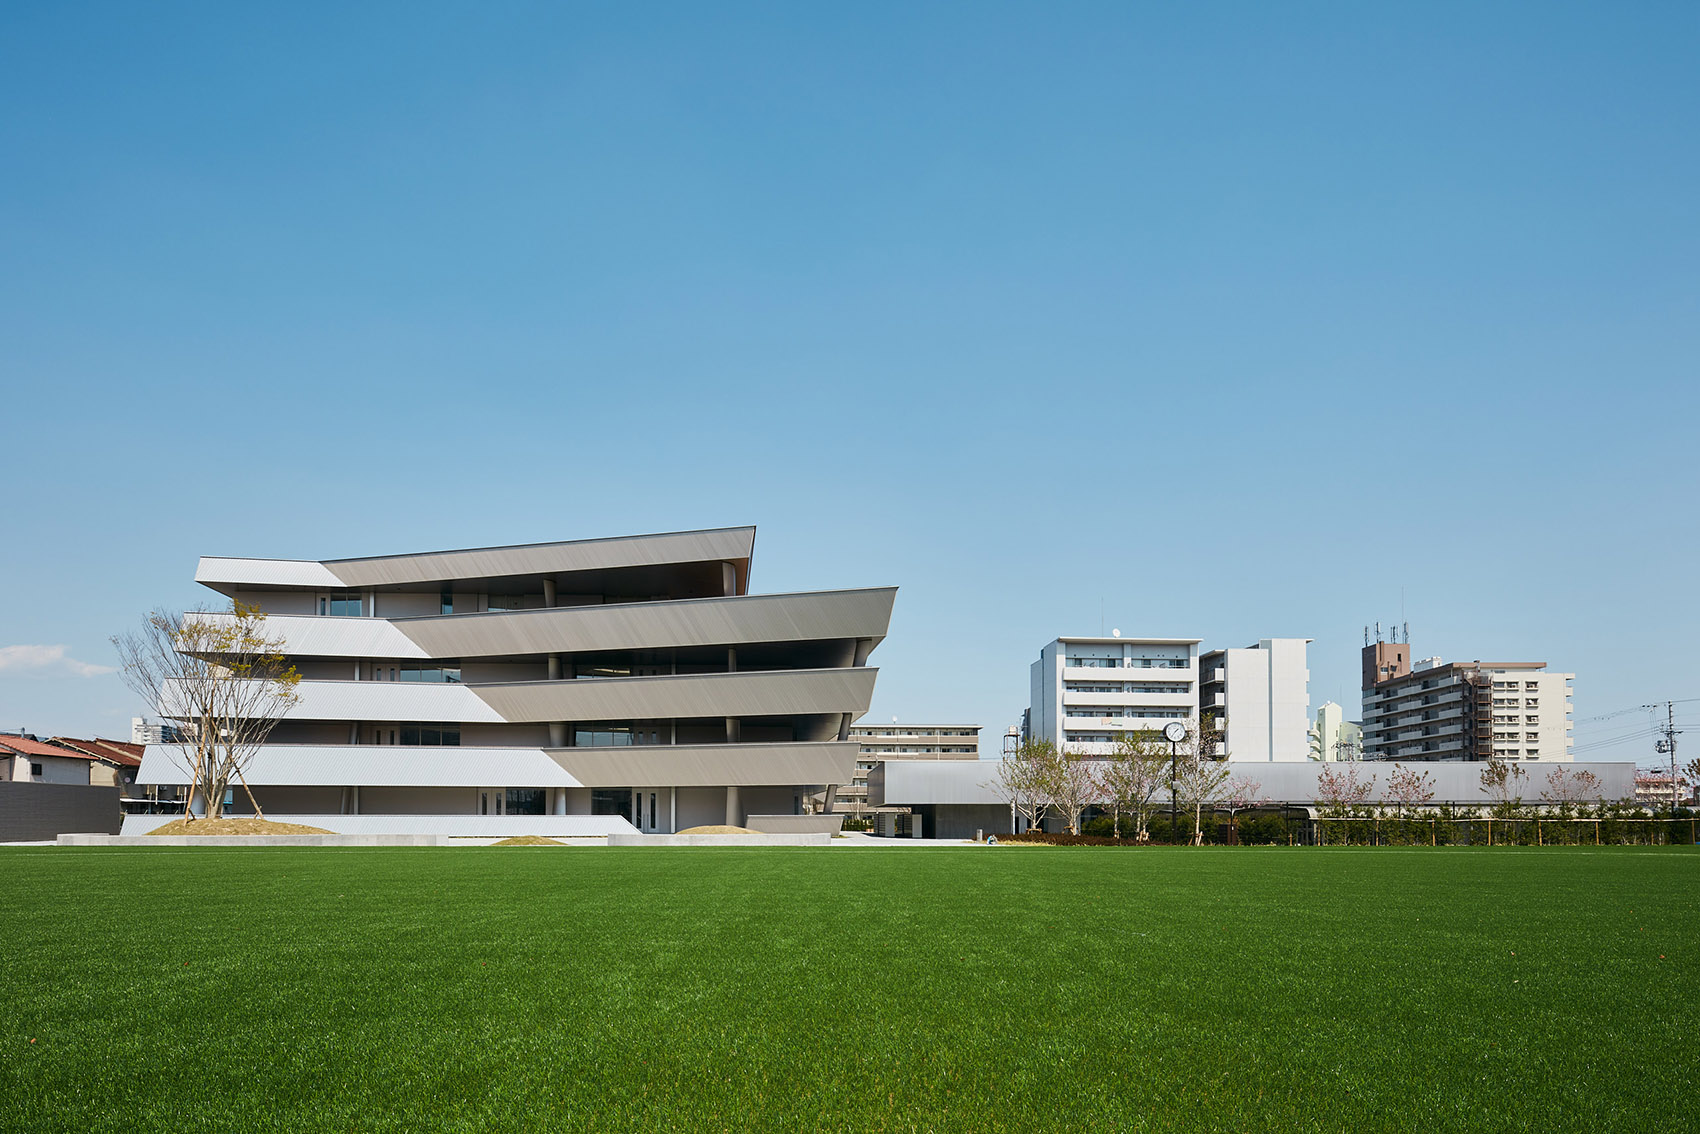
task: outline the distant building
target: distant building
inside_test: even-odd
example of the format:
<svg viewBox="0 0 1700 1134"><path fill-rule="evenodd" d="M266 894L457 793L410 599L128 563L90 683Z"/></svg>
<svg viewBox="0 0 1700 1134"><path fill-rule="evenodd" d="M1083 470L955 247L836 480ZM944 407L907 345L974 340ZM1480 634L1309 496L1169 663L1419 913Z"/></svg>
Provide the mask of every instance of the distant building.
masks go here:
<svg viewBox="0 0 1700 1134"><path fill-rule="evenodd" d="M1673 798L1672 777L1669 772L1644 772L1638 771L1634 779L1634 798L1637 803L1653 806L1670 806ZM1679 772L1675 779L1675 795L1679 806L1695 801L1694 789L1688 778Z"/></svg>
<svg viewBox="0 0 1700 1134"><path fill-rule="evenodd" d="M1028 736L1053 742L1060 748L1088 755L1108 755L1123 733L1160 730L1169 722L1195 720L1199 709L1199 639L1121 637L1061 637L1046 645L1030 670L1030 702L1027 720Z"/></svg>
<svg viewBox="0 0 1700 1134"><path fill-rule="evenodd" d="M91 784L91 767L96 757L56 745L27 734L0 734L0 780L86 786Z"/></svg>
<svg viewBox="0 0 1700 1134"><path fill-rule="evenodd" d="M99 739L81 739L56 736L49 741L52 745L87 755L93 762L89 769L89 783L94 784L120 787L128 795L142 760L144 746L138 743Z"/></svg>
<svg viewBox="0 0 1700 1134"><path fill-rule="evenodd" d="M860 749L851 783L838 789L835 806L844 808L855 816L867 808L867 775L877 762L888 759L976 760L979 755L978 736L982 726L967 724L894 724L851 726L848 738L859 743Z"/></svg>
<svg viewBox="0 0 1700 1134"><path fill-rule="evenodd" d="M1566 761L1572 759L1571 721L1574 674L1545 672L1545 662L1442 662L1439 657L1410 662L1408 642L1377 642L1363 647L1363 740L1365 760L1455 761L1488 759Z"/></svg>
<svg viewBox="0 0 1700 1134"><path fill-rule="evenodd" d="M1360 724L1344 719L1344 708L1331 700L1319 707L1310 733L1309 759L1323 762L1361 760L1363 749L1363 731Z"/></svg>
<svg viewBox="0 0 1700 1134"><path fill-rule="evenodd" d="M1202 654L1199 660L1201 713L1214 717L1222 735L1222 750L1236 761L1301 762L1310 757L1308 738L1309 716L1307 648L1310 638L1265 639L1247 648L1213 650Z"/></svg>

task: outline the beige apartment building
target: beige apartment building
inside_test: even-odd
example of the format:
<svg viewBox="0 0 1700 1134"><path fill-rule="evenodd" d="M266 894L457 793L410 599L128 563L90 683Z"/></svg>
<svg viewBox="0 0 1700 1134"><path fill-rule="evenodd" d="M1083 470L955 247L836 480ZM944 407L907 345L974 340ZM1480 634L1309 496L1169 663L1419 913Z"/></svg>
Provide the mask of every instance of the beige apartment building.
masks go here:
<svg viewBox="0 0 1700 1134"><path fill-rule="evenodd" d="M868 807L868 774L877 763L888 759L909 760L976 760L979 755L979 735L982 726L966 724L906 724L894 722L888 724L852 726L849 737L860 745L852 781L838 790L837 799L839 807L853 815L859 815Z"/></svg>

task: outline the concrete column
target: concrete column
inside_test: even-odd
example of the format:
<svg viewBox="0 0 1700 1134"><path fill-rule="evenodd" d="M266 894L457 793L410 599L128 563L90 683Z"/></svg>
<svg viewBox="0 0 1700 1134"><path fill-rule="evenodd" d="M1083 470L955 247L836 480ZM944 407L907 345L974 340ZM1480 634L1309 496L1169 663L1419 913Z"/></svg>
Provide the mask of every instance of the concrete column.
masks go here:
<svg viewBox="0 0 1700 1134"><path fill-rule="evenodd" d="M356 785L351 787L351 808L349 814L360 815L360 787Z"/></svg>
<svg viewBox="0 0 1700 1134"><path fill-rule="evenodd" d="M848 713L841 714L841 721L837 736L837 739L841 742L849 740L849 732L852 722L852 714Z"/></svg>
<svg viewBox="0 0 1700 1134"><path fill-rule="evenodd" d="M726 789L726 825L733 826L743 826L743 821L739 786L730 784Z"/></svg>
<svg viewBox="0 0 1700 1134"><path fill-rule="evenodd" d="M823 806L823 814L832 814L834 809L837 785L828 784L826 787Z"/></svg>
<svg viewBox="0 0 1700 1134"><path fill-rule="evenodd" d="M546 577L543 581L543 606L550 608L556 606L556 584L554 580Z"/></svg>
<svg viewBox="0 0 1700 1134"><path fill-rule="evenodd" d="M733 596L736 592L736 566L729 562L722 562L723 596Z"/></svg>
<svg viewBox="0 0 1700 1134"><path fill-rule="evenodd" d="M731 744L739 743L741 739L741 721L736 718L726 718L726 743Z"/></svg>
<svg viewBox="0 0 1700 1134"><path fill-rule="evenodd" d="M676 833L678 829L677 826L677 787L672 787L670 791L669 816L669 833Z"/></svg>
<svg viewBox="0 0 1700 1134"><path fill-rule="evenodd" d="M560 654L550 654L547 660L548 667L547 676L549 680L559 680L561 677L561 671L562 664Z"/></svg>
<svg viewBox="0 0 1700 1134"><path fill-rule="evenodd" d="M561 748L566 747L566 722L549 722L550 748Z"/></svg>
<svg viewBox="0 0 1700 1134"><path fill-rule="evenodd" d="M857 641L854 663L856 667L865 667L874 645L872 639L861 639Z"/></svg>
<svg viewBox="0 0 1700 1134"><path fill-rule="evenodd" d="M727 672L737 672L737 652L735 648L729 647L727 651Z"/></svg>
<svg viewBox="0 0 1700 1134"><path fill-rule="evenodd" d="M554 798L551 812L556 815L567 815L567 789L563 787L553 788Z"/></svg>

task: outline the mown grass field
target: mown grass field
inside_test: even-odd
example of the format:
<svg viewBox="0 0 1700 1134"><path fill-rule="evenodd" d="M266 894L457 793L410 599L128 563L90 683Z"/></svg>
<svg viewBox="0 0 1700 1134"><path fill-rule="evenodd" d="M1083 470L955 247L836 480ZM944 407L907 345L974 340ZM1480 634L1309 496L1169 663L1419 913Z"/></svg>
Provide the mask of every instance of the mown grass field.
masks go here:
<svg viewBox="0 0 1700 1134"><path fill-rule="evenodd" d="M1302 849L599 850L527 848L301 850L0 848L0 1129L33 1131L749 1129L770 1130L1693 1130L1700 1075L1700 853L1679 849Z"/></svg>

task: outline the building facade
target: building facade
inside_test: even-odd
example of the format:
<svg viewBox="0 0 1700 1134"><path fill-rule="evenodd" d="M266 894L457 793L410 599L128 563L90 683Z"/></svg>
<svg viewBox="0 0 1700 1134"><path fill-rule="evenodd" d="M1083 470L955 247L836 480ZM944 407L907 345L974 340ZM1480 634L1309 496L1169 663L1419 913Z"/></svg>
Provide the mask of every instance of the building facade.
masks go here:
<svg viewBox="0 0 1700 1134"><path fill-rule="evenodd" d="M1174 638L1064 637L1047 644L1030 670L1030 703L1026 720L1029 736L1054 742L1059 748L1085 755L1109 755L1123 733L1162 729L1169 722L1197 719L1199 708L1199 640Z"/></svg>
<svg viewBox="0 0 1700 1134"><path fill-rule="evenodd" d="M868 807L867 775L877 762L888 759L940 760L976 760L979 754L978 737L982 726L966 724L892 724L851 726L850 737L860 745L853 779L838 791L838 803L852 814L859 814Z"/></svg>
<svg viewBox="0 0 1700 1134"><path fill-rule="evenodd" d="M1367 760L1468 761L1493 759L1571 761L1574 674L1546 672L1545 662L1445 663L1434 657L1410 662L1408 643L1375 643L1363 649L1363 751Z"/></svg>
<svg viewBox="0 0 1700 1134"><path fill-rule="evenodd" d="M351 833L375 829L418 833L675 831L703 824L745 825L754 817L796 814L852 779L858 746L850 726L868 707L876 677L868 657L886 633L896 588L762 595L748 593L754 528L728 529L330 561L202 558L196 581L267 614L264 626L302 674L298 701L279 722L245 776L266 816ZM152 785L187 782L170 745L149 744L139 780Z"/></svg>
<svg viewBox="0 0 1700 1134"><path fill-rule="evenodd" d="M1234 761L1301 762L1310 758L1308 738L1309 714L1307 638L1264 639L1247 648L1214 650L1204 653L1199 660L1201 713L1214 718L1222 734L1222 748Z"/></svg>
<svg viewBox="0 0 1700 1134"><path fill-rule="evenodd" d="M1320 762L1351 761L1362 759L1363 750L1363 731L1360 724L1345 719L1343 706L1328 700L1319 708L1310 733L1309 759Z"/></svg>

